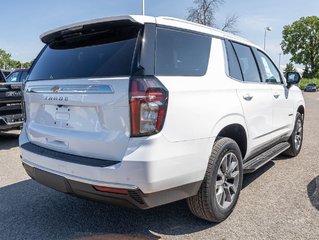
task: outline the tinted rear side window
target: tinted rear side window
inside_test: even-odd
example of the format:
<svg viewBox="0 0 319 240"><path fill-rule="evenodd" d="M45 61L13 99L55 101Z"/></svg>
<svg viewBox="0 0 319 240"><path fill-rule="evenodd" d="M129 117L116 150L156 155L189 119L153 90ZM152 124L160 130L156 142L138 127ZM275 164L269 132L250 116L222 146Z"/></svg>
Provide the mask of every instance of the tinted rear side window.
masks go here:
<svg viewBox="0 0 319 240"><path fill-rule="evenodd" d="M75 35L57 40L48 45L36 63L29 76L28 80L66 79L71 78L109 77L110 76L131 76L133 59L138 33L140 29L136 26L129 27L127 26L109 29L105 29L101 32Z"/></svg>
<svg viewBox="0 0 319 240"><path fill-rule="evenodd" d="M156 75L169 76L202 76L206 74L210 54L211 44L211 37L192 33L161 28L157 28L156 64Z"/></svg>
<svg viewBox="0 0 319 240"><path fill-rule="evenodd" d="M234 78L239 80L243 81L243 79L241 71L237 57L232 45L229 41L225 41L227 56L229 72L229 75Z"/></svg>
<svg viewBox="0 0 319 240"><path fill-rule="evenodd" d="M250 47L241 44L235 43L233 43L234 48L236 52L240 65L244 80L244 81L251 82L261 82L260 76L254 56Z"/></svg>

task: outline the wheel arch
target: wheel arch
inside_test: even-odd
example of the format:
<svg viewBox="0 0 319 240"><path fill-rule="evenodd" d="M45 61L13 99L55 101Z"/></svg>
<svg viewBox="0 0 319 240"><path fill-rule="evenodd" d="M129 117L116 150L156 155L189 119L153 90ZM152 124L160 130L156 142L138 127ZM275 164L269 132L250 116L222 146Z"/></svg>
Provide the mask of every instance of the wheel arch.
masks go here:
<svg viewBox="0 0 319 240"><path fill-rule="evenodd" d="M217 139L221 137L227 137L233 139L238 145L241 151L243 160L245 158L249 144L248 137L248 133L245 121L243 116L238 114L234 115L230 115L222 119L218 122L214 128L213 132L213 136Z"/></svg>
<svg viewBox="0 0 319 240"><path fill-rule="evenodd" d="M303 105L299 105L298 109L297 107L297 112L299 112L303 117L304 119L305 111L305 107Z"/></svg>

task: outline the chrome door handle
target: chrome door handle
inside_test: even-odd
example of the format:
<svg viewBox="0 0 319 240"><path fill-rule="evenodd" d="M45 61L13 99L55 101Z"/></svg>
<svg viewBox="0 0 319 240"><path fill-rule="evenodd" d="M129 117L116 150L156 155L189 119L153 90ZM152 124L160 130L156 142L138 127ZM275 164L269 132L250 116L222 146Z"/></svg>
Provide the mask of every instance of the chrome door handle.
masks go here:
<svg viewBox="0 0 319 240"><path fill-rule="evenodd" d="M247 93L248 94L243 95L243 98L248 101L252 100L253 96Z"/></svg>

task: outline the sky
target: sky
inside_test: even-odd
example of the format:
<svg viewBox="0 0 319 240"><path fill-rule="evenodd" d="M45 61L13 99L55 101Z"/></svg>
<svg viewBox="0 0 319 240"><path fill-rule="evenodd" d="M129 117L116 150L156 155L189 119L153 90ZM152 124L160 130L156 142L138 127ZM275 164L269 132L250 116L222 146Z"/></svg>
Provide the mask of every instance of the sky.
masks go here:
<svg viewBox="0 0 319 240"><path fill-rule="evenodd" d="M19 0L2 0L1 6L0 23L0 48L12 54L13 59L25 62L33 60L44 46L39 38L42 33L58 27L76 22L97 18L120 15L141 14L141 0L56 0L52 1L34 0L23 1ZM281 51L280 43L282 39L282 34L283 26L292 23L302 17L310 16L319 14L319 1L311 0L269 0L265 1L243 0L225 0L225 2L220 8L216 14L217 24L222 25L226 17L234 14L238 16L237 30L239 35L248 39L254 43L262 47L264 42L264 37L265 27L270 26L273 30L267 33L266 50L273 59L275 63L279 64L279 55ZM146 15L155 16L167 16L185 19L187 17L188 9L193 6L193 0L145 0L145 11ZM285 64L289 62L289 56L281 56L281 64Z"/></svg>

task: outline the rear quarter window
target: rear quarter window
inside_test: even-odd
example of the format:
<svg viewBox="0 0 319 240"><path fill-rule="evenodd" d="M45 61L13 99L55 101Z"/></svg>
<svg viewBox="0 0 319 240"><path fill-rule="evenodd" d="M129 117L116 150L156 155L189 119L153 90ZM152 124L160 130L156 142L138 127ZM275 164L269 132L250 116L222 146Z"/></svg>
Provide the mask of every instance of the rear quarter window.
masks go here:
<svg viewBox="0 0 319 240"><path fill-rule="evenodd" d="M202 76L206 74L210 54L211 44L211 37L194 33L186 32L177 30L167 29L159 27L157 30L156 53L155 70L156 75L163 76Z"/></svg>

